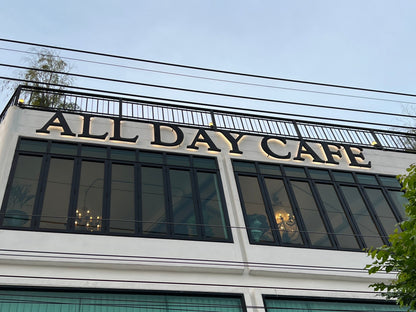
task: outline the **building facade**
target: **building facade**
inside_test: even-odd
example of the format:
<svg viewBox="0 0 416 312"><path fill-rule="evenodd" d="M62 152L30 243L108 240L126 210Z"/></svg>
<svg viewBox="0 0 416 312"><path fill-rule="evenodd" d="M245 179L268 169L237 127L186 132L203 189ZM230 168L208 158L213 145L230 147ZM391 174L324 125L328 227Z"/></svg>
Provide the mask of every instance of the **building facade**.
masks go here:
<svg viewBox="0 0 416 312"><path fill-rule="evenodd" d="M0 196L2 204L0 214L0 311L400 311L397 306L380 298L368 286L373 282L390 280L395 275L381 274L369 276L364 268L370 261L363 250L388 243L388 235L405 216L401 187L395 176L402 173L415 160L415 137L410 134L315 123L150 102L99 95L20 87L2 113L0 127Z"/></svg>

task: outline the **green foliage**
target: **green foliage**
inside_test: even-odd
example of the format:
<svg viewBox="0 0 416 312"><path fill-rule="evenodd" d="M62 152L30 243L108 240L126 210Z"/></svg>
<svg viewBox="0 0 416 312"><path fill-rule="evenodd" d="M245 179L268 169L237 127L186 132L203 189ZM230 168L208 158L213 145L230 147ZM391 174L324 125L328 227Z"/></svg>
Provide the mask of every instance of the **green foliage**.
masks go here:
<svg viewBox="0 0 416 312"><path fill-rule="evenodd" d="M375 283L370 286L380 293L388 299L395 299L402 306L408 307L411 310L416 310L416 164L412 164L407 170L407 174L398 177L402 183L408 203L406 206L406 211L407 219L399 224L400 229L396 229L394 233L389 236L390 246L385 245L375 249L370 249L368 253L374 261L366 267L370 275L381 271L397 273L396 277L391 283Z"/></svg>
<svg viewBox="0 0 416 312"><path fill-rule="evenodd" d="M73 110L78 107L73 103L66 101L59 91L64 89L68 86L72 85L72 78L66 74L69 72L70 68L69 64L59 57L58 53L45 49L40 50L34 50L31 57L25 59L25 62L30 69L28 69L24 72L17 73L17 75L20 79L28 81L25 85L46 88L52 88L58 91L45 91L39 92L35 91L31 92L30 97L26 102L28 105L47 108L49 107ZM0 91L12 94L20 83L7 80L5 80L0 85Z"/></svg>
<svg viewBox="0 0 416 312"><path fill-rule="evenodd" d="M38 87L48 88L52 85L54 89L61 90L72 84L72 78L65 74L69 72L69 65L54 52L47 50L42 50L37 52L35 56L29 59L29 64L32 69L28 69L24 74L24 79L31 81L28 85ZM65 103L61 95L55 91L53 92L32 92L29 102L30 105L41 107L48 107L70 109L76 109L75 105L71 103Z"/></svg>

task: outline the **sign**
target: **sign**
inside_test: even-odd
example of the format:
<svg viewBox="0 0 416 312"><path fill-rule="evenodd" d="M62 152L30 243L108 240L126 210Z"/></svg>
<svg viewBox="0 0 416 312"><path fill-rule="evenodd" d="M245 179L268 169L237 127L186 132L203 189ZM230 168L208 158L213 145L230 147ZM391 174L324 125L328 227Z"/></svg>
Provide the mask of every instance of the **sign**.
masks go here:
<svg viewBox="0 0 416 312"><path fill-rule="evenodd" d="M308 157L312 162L316 163L338 165L340 160L347 161L349 166L365 168L371 168L371 162L366 162L362 147L324 142L315 143L313 148L310 143L303 140L298 141L297 149L290 149L285 138L277 136L263 136L260 145L261 150L273 159L291 159L299 161L303 161ZM83 119L82 133L74 133L67 122L62 112L56 112L41 128L36 130L37 133L50 134L50 127L59 129L61 135L96 139L123 142L135 143L140 139L138 134L132 137L123 137L121 134L121 123L122 119L117 117L102 117L111 119L114 122L111 130L112 136L107 132L100 134L91 134L91 115L81 115ZM155 122L150 123L153 128L153 140L150 144L163 147L177 147L184 143L185 139L184 133L179 126L171 124L165 124ZM200 144L206 145L209 151L221 152L208 132L204 128L199 128L193 136L186 141L192 142L186 148L198 151ZM244 154L240 147L240 142L246 134L229 132L224 130L211 130L220 134L231 146L229 153L234 154ZM162 128L169 128L174 134L174 139L167 140L162 134ZM342 155L341 150L345 150L346 160ZM316 150L317 146L321 150L321 154Z"/></svg>

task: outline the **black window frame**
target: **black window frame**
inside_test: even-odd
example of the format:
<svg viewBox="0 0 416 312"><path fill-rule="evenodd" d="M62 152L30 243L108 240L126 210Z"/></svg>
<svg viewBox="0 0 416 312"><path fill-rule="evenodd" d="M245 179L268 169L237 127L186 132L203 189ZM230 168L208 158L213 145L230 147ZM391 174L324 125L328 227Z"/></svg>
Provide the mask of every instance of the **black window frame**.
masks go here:
<svg viewBox="0 0 416 312"><path fill-rule="evenodd" d="M333 169L331 168L321 168L279 163L269 163L237 159L232 159L233 169L246 226L248 236L250 244L309 248L320 249L327 249L353 251L360 251L373 246L367 246L360 231L357 223L346 199L341 189L342 186L351 186L356 187L363 198L364 203L377 230L383 244L389 244L388 239L388 235L393 233L387 233L382 224L375 209L367 196L365 189L368 188L377 189L381 191L388 205L397 224L402 221L401 215L394 203L388 191L402 191L400 184L396 187L383 185L379 177L394 177L386 174L380 174ZM258 182L266 214L273 234L274 242L258 241L254 240L250 232L249 217L247 214L239 179L240 176L256 177ZM283 243L279 233L278 225L275 218L268 189L265 184L265 179L281 179L284 183L291 207L297 223L298 229L303 240L304 244ZM308 183L313 197L332 247L316 246L312 245L293 191L293 187L290 181L302 181ZM346 248L337 240L337 235L343 235L334 231L323 203L323 199L319 193L316 184L323 184L332 185L352 232L357 244L357 248ZM375 177L379 185L360 183L357 174L365 174ZM305 172L305 177L287 175L284 168L302 168ZM279 168L281 174L262 173L260 169L261 165L271 165ZM350 173L354 182L337 181L333 173ZM326 172L329 179L312 177L309 170L321 170ZM245 170L240 168L246 168L244 164L254 166L255 170Z"/></svg>
<svg viewBox="0 0 416 312"><path fill-rule="evenodd" d="M233 242L228 212L217 158L213 157L165 151L159 151L125 147L77 142L72 142L61 140L43 139L28 137L19 137L0 212L0 228L18 230L29 230L47 232L54 232L90 234L120 236L149 237L157 238L220 242ZM42 157L41 163L40 176L37 184L35 200L30 227L8 226L3 224L6 212L8 199L11 191L11 186L16 170L19 155ZM73 170L66 228L65 230L40 228L40 218L50 164L52 158L73 160ZM77 205L82 161L103 163L104 169L102 217L101 230L92 232L77 231L74 224ZM135 225L133 234L113 232L109 229L111 202L112 164L134 166L134 205ZM162 234L144 234L141 217L142 213L141 200L141 167L161 168L163 176L163 185L165 201L167 232ZM192 193L196 217L195 226L198 230L196 236L175 235L173 231L172 202L169 187L169 169L187 170L190 174L192 185ZM225 223L221 225L224 231L224 238L205 236L198 186L197 172L205 172L215 175L218 184L217 188L221 212ZM76 146L76 155L70 155L50 152L53 143L63 143ZM32 142L46 142L46 151L32 151L19 148L24 140ZM82 156L82 147L99 147L105 149L105 157L87 156ZM166 163L168 155L179 155L187 158L190 164L188 167ZM111 155L112 149L117 150L134 151L135 160L124 160ZM162 163L154 163L147 161L139 161L140 152L145 153L151 152L162 157ZM195 158L212 161L214 165L210 168L193 166Z"/></svg>

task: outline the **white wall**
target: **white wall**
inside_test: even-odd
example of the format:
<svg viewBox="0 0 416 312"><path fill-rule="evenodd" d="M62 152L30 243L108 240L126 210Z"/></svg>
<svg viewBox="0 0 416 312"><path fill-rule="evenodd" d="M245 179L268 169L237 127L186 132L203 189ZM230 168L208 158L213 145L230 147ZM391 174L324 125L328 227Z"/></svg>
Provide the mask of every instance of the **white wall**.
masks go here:
<svg viewBox="0 0 416 312"><path fill-rule="evenodd" d="M183 129L186 138L180 146L172 148L154 146L149 143L153 140L152 127L149 123L123 122L122 135L126 137L140 136L137 143L112 142L108 138L104 141L74 137L62 137L60 128L52 129L50 134L35 133L52 117L53 113L11 107L0 128L0 186L0 196L3 196L18 136L109 144L119 146L172 151L214 156L218 158L234 243L198 242L194 241L56 233L9 230L0 230L0 285L9 285L138 289L184 290L200 292L244 293L248 305L262 306L262 294L355 298L376 298L367 285L372 282L387 279L386 275L368 276L363 267L371 260L362 252L354 252L253 245L249 244L232 169L230 158L255 160L276 163L280 162L260 152L260 137L248 136L242 139L240 146L243 155L229 155L230 146L219 132L209 131L209 135L220 149L220 153L207 151L207 144L198 144L199 151L186 149L192 141L198 129ZM387 152L374 149L364 149L365 162L372 161L372 168L349 168L345 151L339 165L329 167L345 170L390 174L404 173L406 167L414 161L414 154ZM100 134L111 130L112 120L97 117L93 122L91 133ZM64 114L73 132L82 132L82 119L79 115ZM287 164L327 167L329 165L313 163L308 159L302 163L291 160L281 161ZM285 149L296 155L297 142L287 142ZM163 131L164 140L174 139L172 131L166 127ZM310 144L320 153L319 146Z"/></svg>

